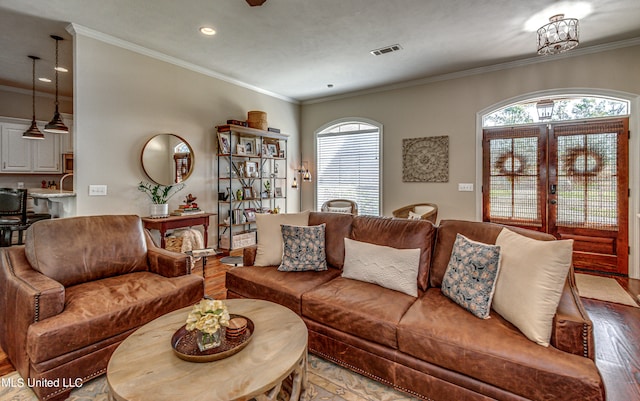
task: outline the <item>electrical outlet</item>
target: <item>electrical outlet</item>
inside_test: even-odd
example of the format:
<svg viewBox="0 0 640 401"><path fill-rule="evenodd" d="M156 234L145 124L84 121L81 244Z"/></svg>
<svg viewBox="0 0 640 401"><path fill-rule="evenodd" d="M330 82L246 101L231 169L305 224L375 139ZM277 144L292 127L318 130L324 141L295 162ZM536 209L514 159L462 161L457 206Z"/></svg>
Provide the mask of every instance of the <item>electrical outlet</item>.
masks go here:
<svg viewBox="0 0 640 401"><path fill-rule="evenodd" d="M106 196L107 194L107 185L89 185L89 196Z"/></svg>
<svg viewBox="0 0 640 401"><path fill-rule="evenodd" d="M474 184L472 183L459 183L458 186L458 191L473 192L474 190Z"/></svg>

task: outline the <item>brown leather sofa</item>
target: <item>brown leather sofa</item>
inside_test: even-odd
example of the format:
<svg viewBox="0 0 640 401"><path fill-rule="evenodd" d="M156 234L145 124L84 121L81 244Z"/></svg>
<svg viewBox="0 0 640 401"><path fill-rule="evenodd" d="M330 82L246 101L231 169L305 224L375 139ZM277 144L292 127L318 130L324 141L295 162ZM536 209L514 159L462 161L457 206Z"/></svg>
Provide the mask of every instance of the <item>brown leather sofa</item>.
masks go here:
<svg viewBox="0 0 640 401"><path fill-rule="evenodd" d="M329 268L326 272L279 272L276 267L254 267L256 247L244 249L244 266L231 269L225 278L229 298L260 298L285 305L300 315L308 326L310 351L324 358L422 399L438 401L465 400L529 400L580 401L605 399L604 385L594 362L593 328L578 296L572 271L567 279L561 301L556 313L550 347L543 347L529 340L516 328L492 310L490 319L480 320L444 296L439 289L449 260L456 234L460 233L475 241L494 243L502 227L496 224L450 220L442 221L437 228L427 221L422 221L312 212L309 218L309 225L326 224L326 251ZM420 290L417 298L372 284L341 277L345 238L399 248L421 248L421 262L418 277ZM543 240L553 240L553 236L528 230L513 229L521 234Z"/></svg>
<svg viewBox="0 0 640 401"><path fill-rule="evenodd" d="M109 358L119 344L138 327L166 313L198 302L204 295L204 280L196 275L191 275L187 256L156 247L137 216L113 216L79 217L41 221L31 226L26 233L26 245L1 249L0 254L0 314L3 320L0 329L0 345L25 381L37 384L33 389L40 400L65 400L72 388L105 372Z"/></svg>

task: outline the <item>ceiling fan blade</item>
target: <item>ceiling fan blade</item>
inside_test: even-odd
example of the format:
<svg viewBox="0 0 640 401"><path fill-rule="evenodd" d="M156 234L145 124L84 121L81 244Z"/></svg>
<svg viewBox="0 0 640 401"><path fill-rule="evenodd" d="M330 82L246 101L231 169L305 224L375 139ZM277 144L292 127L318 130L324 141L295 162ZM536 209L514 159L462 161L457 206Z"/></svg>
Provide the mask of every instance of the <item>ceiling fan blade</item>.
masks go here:
<svg viewBox="0 0 640 401"><path fill-rule="evenodd" d="M266 0L246 0L246 1L249 5L253 7L256 6L261 6L264 2L265 4Z"/></svg>

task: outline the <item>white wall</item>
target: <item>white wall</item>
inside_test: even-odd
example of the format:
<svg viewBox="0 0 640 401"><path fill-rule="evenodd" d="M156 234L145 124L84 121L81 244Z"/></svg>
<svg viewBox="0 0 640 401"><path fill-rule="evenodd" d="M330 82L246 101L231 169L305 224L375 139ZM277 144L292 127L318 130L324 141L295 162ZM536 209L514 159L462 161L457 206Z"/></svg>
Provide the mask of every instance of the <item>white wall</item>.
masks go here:
<svg viewBox="0 0 640 401"><path fill-rule="evenodd" d="M478 162L476 154L477 138L477 113L501 102L524 94L566 88L589 88L592 93L599 90L626 92L632 100L632 107L630 153L630 182L633 194L637 197L640 188L638 184L637 161L639 152L637 136L640 132L637 106L640 93L638 70L640 63L640 45L573 57L554 59L550 57L550 61L411 87L302 105L301 125L303 160L314 161L314 132L328 122L345 117L365 117L382 123L384 127L383 192L383 215L390 215L394 209L407 204L426 201L439 204L439 219L478 219L476 192L458 192L457 183L477 183ZM450 140L449 183L402 183L401 143L403 138L448 135ZM632 253L638 253L635 238L638 224L636 214L640 211L637 198L630 202ZM306 208L313 208L313 188L306 186L302 204ZM638 278L637 260L632 274Z"/></svg>
<svg viewBox="0 0 640 401"><path fill-rule="evenodd" d="M141 54L76 33L74 37L74 104L75 176L78 215L112 214L127 213L148 215L150 201L137 188L138 181L147 179L140 164L140 153L146 141L157 133L175 133L188 141L194 150L195 170L186 183L187 187L170 201L170 209L176 208L189 192L196 196L199 206L208 211L217 212L217 177L215 152L216 142L215 126L225 123L227 119L245 119L249 110L267 111L269 124L290 135L289 154L298 154L299 106ZM90 184L108 185L108 196L87 196ZM297 194L293 193L289 200L289 211L298 204ZM210 232L210 243L214 243L215 227L213 220Z"/></svg>

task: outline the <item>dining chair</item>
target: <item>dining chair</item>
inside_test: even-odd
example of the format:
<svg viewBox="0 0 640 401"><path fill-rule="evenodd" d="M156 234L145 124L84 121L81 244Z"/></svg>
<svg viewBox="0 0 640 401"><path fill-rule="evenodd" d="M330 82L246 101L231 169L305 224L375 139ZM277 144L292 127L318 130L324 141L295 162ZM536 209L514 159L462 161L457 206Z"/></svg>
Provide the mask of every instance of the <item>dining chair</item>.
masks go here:
<svg viewBox="0 0 640 401"><path fill-rule="evenodd" d="M19 231L19 236L18 243L22 244L22 232L29 226L27 218L27 189L0 188L0 246L4 247L12 245L12 236L14 231Z"/></svg>

